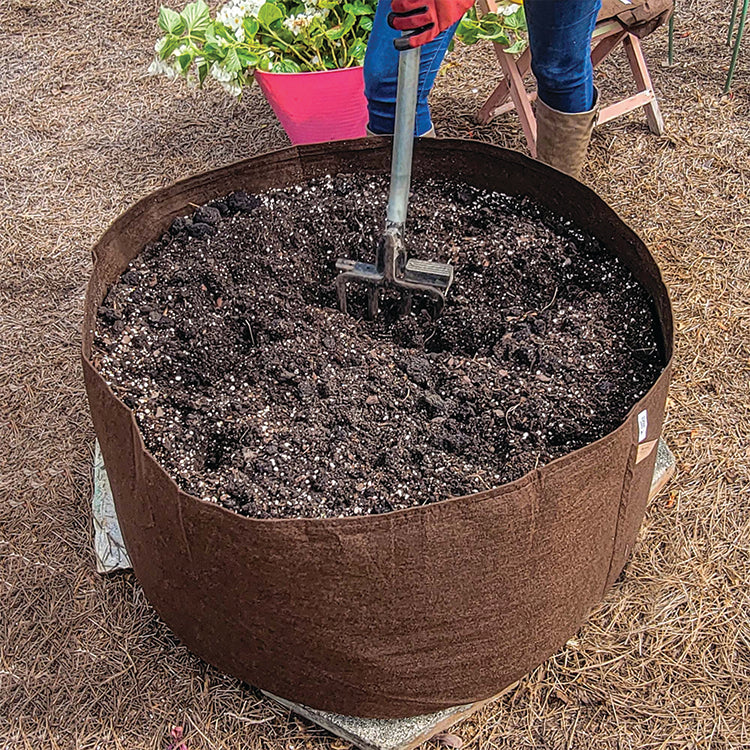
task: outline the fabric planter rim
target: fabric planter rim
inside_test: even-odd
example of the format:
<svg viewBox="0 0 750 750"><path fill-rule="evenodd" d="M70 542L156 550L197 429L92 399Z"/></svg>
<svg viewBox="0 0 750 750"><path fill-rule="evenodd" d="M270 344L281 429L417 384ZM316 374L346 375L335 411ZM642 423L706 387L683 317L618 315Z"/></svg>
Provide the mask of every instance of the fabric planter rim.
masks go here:
<svg viewBox="0 0 750 750"><path fill-rule="evenodd" d="M602 437L580 448L565 454L527 473L515 480L501 484L491 489L466 495L448 497L438 501L382 513L359 516L327 517L258 518L237 513L220 504L208 501L181 489L174 479L162 468L160 463L147 447L136 421L134 412L107 386L111 395L121 405L130 412L132 426L140 441L140 447L162 470L173 487L182 495L207 507L238 519L240 523L261 523L265 525L277 525L302 523L362 526L367 526L382 523L390 524L393 519L400 517L406 522L411 515L419 515L426 507L437 508L450 505L481 502L491 497L498 498L533 482L541 468L557 471L564 470L571 458L594 451L611 436L620 433L626 429L631 416L638 411L645 397L639 400L628 412L622 423ZM668 370L672 363L671 358L662 369L659 378ZM96 370L88 357L84 354L84 361Z"/></svg>

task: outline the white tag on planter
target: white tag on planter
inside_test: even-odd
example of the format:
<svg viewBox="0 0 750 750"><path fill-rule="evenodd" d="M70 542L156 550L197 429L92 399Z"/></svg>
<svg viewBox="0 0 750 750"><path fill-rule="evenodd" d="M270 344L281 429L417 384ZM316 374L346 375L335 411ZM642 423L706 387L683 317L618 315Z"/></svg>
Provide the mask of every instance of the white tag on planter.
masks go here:
<svg viewBox="0 0 750 750"><path fill-rule="evenodd" d="M638 414L638 443L642 442L646 439L648 431L648 423L647 410L644 410Z"/></svg>

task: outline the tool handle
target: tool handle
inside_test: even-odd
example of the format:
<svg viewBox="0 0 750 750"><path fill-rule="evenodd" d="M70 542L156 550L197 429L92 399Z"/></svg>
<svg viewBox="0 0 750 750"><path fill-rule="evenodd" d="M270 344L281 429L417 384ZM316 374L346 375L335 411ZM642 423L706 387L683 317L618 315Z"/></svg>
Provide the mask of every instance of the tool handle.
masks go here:
<svg viewBox="0 0 750 750"><path fill-rule="evenodd" d="M399 52L398 74L394 134L392 156L390 191L387 212L386 228L394 228L401 232L406 219L410 189L415 125L420 63L420 47Z"/></svg>

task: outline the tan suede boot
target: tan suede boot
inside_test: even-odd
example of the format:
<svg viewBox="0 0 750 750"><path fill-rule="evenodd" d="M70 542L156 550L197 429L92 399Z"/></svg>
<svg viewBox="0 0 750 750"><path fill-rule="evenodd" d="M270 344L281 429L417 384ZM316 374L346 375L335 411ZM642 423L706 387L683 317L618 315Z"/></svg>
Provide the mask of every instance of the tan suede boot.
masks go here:
<svg viewBox="0 0 750 750"><path fill-rule="evenodd" d="M537 159L579 180L592 132L598 116L598 91L595 91L595 100L593 108L586 112L569 114L553 109L545 104L541 99L537 99L536 108L537 130Z"/></svg>

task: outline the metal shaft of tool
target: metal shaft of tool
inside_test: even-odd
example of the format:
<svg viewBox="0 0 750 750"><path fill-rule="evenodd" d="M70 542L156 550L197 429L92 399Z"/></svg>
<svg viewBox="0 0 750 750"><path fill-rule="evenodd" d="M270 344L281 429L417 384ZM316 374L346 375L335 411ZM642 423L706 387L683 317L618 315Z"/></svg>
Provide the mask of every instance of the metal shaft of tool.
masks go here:
<svg viewBox="0 0 750 750"><path fill-rule="evenodd" d="M412 161L420 62L420 49L416 48L400 52L398 74L394 134L392 156L390 190L387 211L386 229L394 228L401 232L406 219L411 179Z"/></svg>

